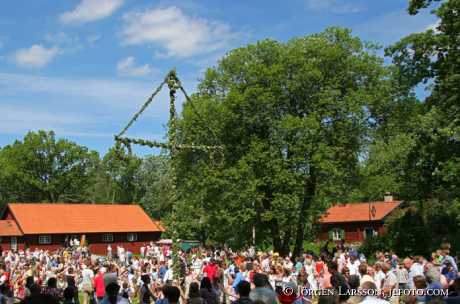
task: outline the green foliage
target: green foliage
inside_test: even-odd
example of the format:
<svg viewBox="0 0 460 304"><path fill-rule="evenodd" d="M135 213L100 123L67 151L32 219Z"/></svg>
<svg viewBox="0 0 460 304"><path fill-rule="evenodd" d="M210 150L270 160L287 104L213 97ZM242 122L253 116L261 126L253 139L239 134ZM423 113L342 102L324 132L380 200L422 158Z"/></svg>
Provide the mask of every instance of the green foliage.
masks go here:
<svg viewBox="0 0 460 304"><path fill-rule="evenodd" d="M91 177L92 170L98 159L97 153L89 151L84 147L63 139L56 139L54 132L39 131L38 133L30 132L25 136L23 141L16 141L11 145L7 145L0 150L0 187L3 199L9 201L39 202L43 201L56 202L62 201L75 202L87 201L82 189L88 187Z"/></svg>
<svg viewBox="0 0 460 304"><path fill-rule="evenodd" d="M145 193L142 197L139 202L146 212L154 218L158 219L163 218L172 211L172 203L170 199L170 194L171 188L169 174L169 159L162 155L158 156L149 156L145 157L139 169L139 180L142 187L145 191Z"/></svg>
<svg viewBox="0 0 460 304"><path fill-rule="evenodd" d="M439 19L437 27L421 33L411 34L386 50L387 55L392 57L394 65L392 72L402 95L397 99L406 100L406 108L411 115L406 115L407 119L396 127L387 128L384 124L376 129L375 139L370 146L368 157L362 169L361 189L354 191L354 195L373 199L376 192L383 190L397 193L399 198L408 201L410 207L395 215L387 224L388 233L386 238L388 245L396 250L400 255L423 254L427 255L437 248L442 239L454 244L454 250L459 250L460 246L458 237L460 225L459 201L460 191L460 124L460 97L459 93L460 73L460 59L459 46L460 19L458 15L460 8L460 1L456 0L441 1L421 0L411 0L408 12L415 15L421 9L440 3L433 11ZM421 103L412 104L410 94L414 88L424 86L427 90L427 98ZM401 115L401 107L390 109L388 116Z"/></svg>
<svg viewBox="0 0 460 304"><path fill-rule="evenodd" d="M393 215L387 223L387 233L386 238L390 240L390 245L400 256L408 256L416 254L421 254L428 256L439 247L443 241L447 241L451 242L454 248L460 248L460 243L458 237L460 233L460 223L455 216L456 210L452 210L455 205L451 207L446 202L432 201L427 202L422 202L414 203L400 212Z"/></svg>
<svg viewBox="0 0 460 304"><path fill-rule="evenodd" d="M384 236L375 236L366 238L366 239L361 245L359 249L359 252L363 253L368 258L373 256L376 252L380 251L382 252L392 250L391 244L387 236L383 235Z"/></svg>
<svg viewBox="0 0 460 304"><path fill-rule="evenodd" d="M102 168L110 184L110 196L108 202L130 203L137 202L143 197L145 191L142 187L141 182L140 171L139 169L142 163L141 159L133 155L129 155L125 154L120 156L114 148L110 148L102 160Z"/></svg>
<svg viewBox="0 0 460 304"><path fill-rule="evenodd" d="M313 237L308 234L319 214L325 210L329 202L343 200L349 187L358 183L359 154L366 142L370 128L379 112L378 105L387 102L386 96L388 70L382 66L382 60L367 50L362 42L345 29L331 28L322 33L292 40L285 44L269 40L231 51L215 68L208 70L192 102L219 138L218 144L224 147L225 159L218 163L212 162L202 153L180 152L178 165L181 202L178 209L183 232L193 231L193 235L229 242L235 246L249 245L251 238L252 225L256 226L258 243L271 242L277 251L286 252L292 243L298 252L302 247L303 239ZM214 144L206 128L191 109L189 101L184 108L182 119L178 122L180 138L202 143Z"/></svg>
<svg viewBox="0 0 460 304"><path fill-rule="evenodd" d="M303 251L306 252L311 252L317 256L321 255L320 254L320 248L319 244L314 242L310 242L304 241L303 246Z"/></svg>
<svg viewBox="0 0 460 304"><path fill-rule="evenodd" d="M460 29L460 0L410 0L409 13L414 14L427 7L434 7L440 22L436 29L410 35L385 50L394 63L384 65L374 46L352 36L347 29L330 28L321 33L293 39L285 43L272 40L265 40L229 52L216 67L207 70L196 94L185 102L182 114L176 117L173 94L170 106L169 143L162 143L121 137L166 83L173 91L183 90L173 70L116 138L121 145L139 144L169 149L170 154L140 158L113 148L101 159L97 153L67 140L56 139L53 132L29 132L24 139L0 149L0 201L57 202L139 202L152 217L160 218L182 238L197 239L209 243L226 243L237 249L252 244L252 227L256 229L256 242L259 248L269 248L282 253L293 249L295 253L314 246L304 241L314 241L318 217L333 202L379 200L387 190L409 205L387 219L387 236L367 239L362 248L366 253L393 248L399 255L428 254L445 238L460 250L460 123L460 41L458 37ZM418 100L413 92L423 86L427 93L425 100Z"/></svg>
<svg viewBox="0 0 460 304"><path fill-rule="evenodd" d="M412 87L425 83L431 83L431 93L426 99L416 127L411 131L414 139L414 145L407 157L407 162L404 179L412 182L408 186L408 195L411 199L424 200L437 199L449 202L459 197L460 181L460 142L459 138L460 130L459 120L460 116L460 99L458 82L460 82L460 43L458 36L460 29L460 19L458 15L460 7L460 1L456 0L443 1L434 11L440 21L436 29L410 35L387 49L387 54L391 56L398 70L400 77ZM427 7L432 1L411 1L410 9L414 14L421 8Z"/></svg>

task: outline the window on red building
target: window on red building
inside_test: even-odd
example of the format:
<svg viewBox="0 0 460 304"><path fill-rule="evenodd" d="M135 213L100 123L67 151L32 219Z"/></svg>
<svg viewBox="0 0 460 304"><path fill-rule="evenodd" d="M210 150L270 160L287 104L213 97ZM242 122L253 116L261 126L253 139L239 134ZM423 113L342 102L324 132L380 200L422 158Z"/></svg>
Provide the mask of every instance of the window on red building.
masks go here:
<svg viewBox="0 0 460 304"><path fill-rule="evenodd" d="M128 233L127 235L127 239L129 242L133 242L137 241L137 233Z"/></svg>
<svg viewBox="0 0 460 304"><path fill-rule="evenodd" d="M52 242L52 240L51 235L39 235L38 243L41 244L51 244Z"/></svg>
<svg viewBox="0 0 460 304"><path fill-rule="evenodd" d="M113 242L113 234L111 233L104 233L102 236L102 240L103 242L107 242L108 243Z"/></svg>

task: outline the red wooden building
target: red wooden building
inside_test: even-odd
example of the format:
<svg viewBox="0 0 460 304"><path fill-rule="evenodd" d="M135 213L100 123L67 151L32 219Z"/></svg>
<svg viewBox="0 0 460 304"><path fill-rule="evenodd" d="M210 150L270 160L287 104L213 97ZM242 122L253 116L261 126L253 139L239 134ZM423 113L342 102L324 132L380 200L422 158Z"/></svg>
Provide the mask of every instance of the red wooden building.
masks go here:
<svg viewBox="0 0 460 304"><path fill-rule="evenodd" d="M380 235L385 233L384 222L387 216L400 206L401 201L395 201L391 198L388 198L384 201L340 204L333 206L327 210L320 220L321 229L317 239L322 240L330 240L337 241L344 240L349 243L357 242L361 242L366 238L372 236Z"/></svg>
<svg viewBox="0 0 460 304"><path fill-rule="evenodd" d="M50 250L55 250L65 245L66 239L84 239L92 253L101 254L106 254L108 245L122 245L125 249L137 254L141 246L153 241L160 239L161 234L164 230L160 223L152 220L139 205L103 204L70 204L58 203L54 204L20 203L9 203L3 213L0 222L0 244L3 249L13 249L22 250L26 248L34 249L38 248Z"/></svg>

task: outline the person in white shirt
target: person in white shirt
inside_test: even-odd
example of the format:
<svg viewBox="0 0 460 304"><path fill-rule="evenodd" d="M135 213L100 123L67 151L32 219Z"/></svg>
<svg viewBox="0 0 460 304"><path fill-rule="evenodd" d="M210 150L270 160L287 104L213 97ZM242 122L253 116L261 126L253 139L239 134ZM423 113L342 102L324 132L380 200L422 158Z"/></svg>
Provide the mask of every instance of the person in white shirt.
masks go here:
<svg viewBox="0 0 460 304"><path fill-rule="evenodd" d="M146 247L142 246L140 248L140 256L143 257L144 257L145 252L145 248Z"/></svg>
<svg viewBox="0 0 460 304"><path fill-rule="evenodd" d="M268 274L270 271L270 260L268 256L269 255L265 255L263 261L262 259L261 266L263 271Z"/></svg>
<svg viewBox="0 0 460 304"><path fill-rule="evenodd" d="M338 271L341 272L342 272L343 268L346 267L349 260L349 259L348 255L340 250L339 249L337 261L338 267Z"/></svg>
<svg viewBox="0 0 460 304"><path fill-rule="evenodd" d="M173 280L173 271L172 267L168 267L168 268L164 275L163 279L163 283L171 283Z"/></svg>
<svg viewBox="0 0 460 304"><path fill-rule="evenodd" d="M348 261L347 266L350 272L350 275L359 275L359 269L360 261L354 256L350 256L349 259L349 263Z"/></svg>
<svg viewBox="0 0 460 304"><path fill-rule="evenodd" d="M110 244L109 244L107 248L107 254L108 258L112 258L112 248Z"/></svg>
<svg viewBox="0 0 460 304"><path fill-rule="evenodd" d="M360 287L361 293L365 296L363 301L359 303L362 304L389 304L389 302L379 298L378 297L379 294L375 284L372 282L367 281Z"/></svg>
<svg viewBox="0 0 460 304"><path fill-rule="evenodd" d="M407 270L408 272L408 279L407 284L409 289L413 289L414 288L414 284L413 279L415 276L424 276L423 270L423 266L417 262L417 261L414 257L414 260L410 259L411 258L407 258L403 261L404 266Z"/></svg>
<svg viewBox="0 0 460 304"><path fill-rule="evenodd" d="M374 266L374 273L373 278L377 288L379 290L382 288L383 284L383 280L384 280L386 276L384 272L383 273L381 265L380 263L376 263Z"/></svg>
<svg viewBox="0 0 460 304"><path fill-rule="evenodd" d="M397 304L399 299L396 292L398 288L398 281L394 271L392 271L390 264L386 263L382 263L382 270L385 275L385 279L384 279L382 288L382 292L387 300L391 303Z"/></svg>
<svg viewBox="0 0 460 304"><path fill-rule="evenodd" d="M304 267L307 274L307 280L310 285L311 290L317 290L318 288L318 284L317 280L318 274L316 273L316 269L315 264L311 255L307 255L305 259L305 263Z"/></svg>
<svg viewBox="0 0 460 304"><path fill-rule="evenodd" d="M93 284L94 272L84 264L82 266L81 278L82 276L82 289L84 297L83 298L83 304L88 304L89 302L89 298L91 295L93 291Z"/></svg>

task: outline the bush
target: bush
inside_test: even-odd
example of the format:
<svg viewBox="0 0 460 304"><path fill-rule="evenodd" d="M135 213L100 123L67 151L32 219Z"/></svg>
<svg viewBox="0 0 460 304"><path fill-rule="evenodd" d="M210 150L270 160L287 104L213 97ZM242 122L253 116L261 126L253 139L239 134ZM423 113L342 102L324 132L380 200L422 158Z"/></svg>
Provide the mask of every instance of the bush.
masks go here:
<svg viewBox="0 0 460 304"><path fill-rule="evenodd" d="M391 245L389 239L385 236L373 236L375 237L370 237L365 240L362 244L359 249L359 252L362 253L369 259L373 257L375 252L380 251L388 251L391 249Z"/></svg>
<svg viewBox="0 0 460 304"><path fill-rule="evenodd" d="M320 245L319 243L304 241L303 246L304 253L305 252L311 252L318 256L320 253Z"/></svg>

